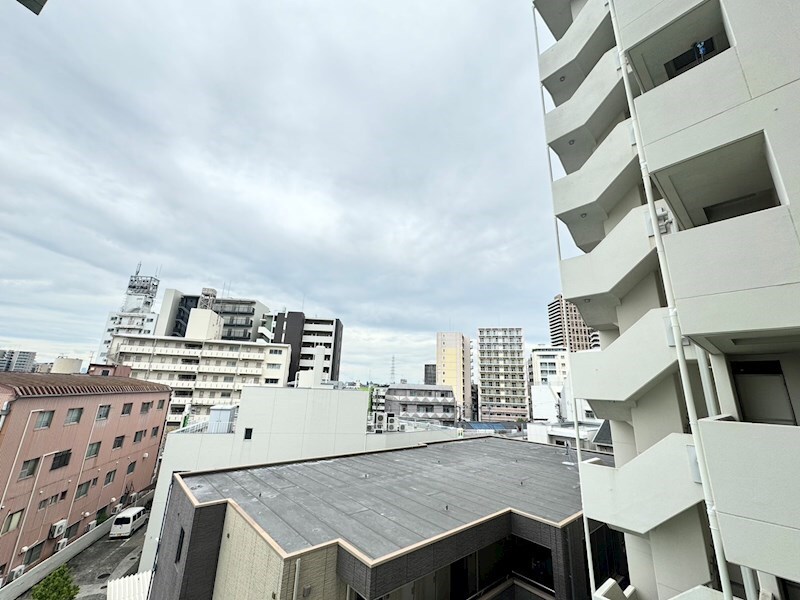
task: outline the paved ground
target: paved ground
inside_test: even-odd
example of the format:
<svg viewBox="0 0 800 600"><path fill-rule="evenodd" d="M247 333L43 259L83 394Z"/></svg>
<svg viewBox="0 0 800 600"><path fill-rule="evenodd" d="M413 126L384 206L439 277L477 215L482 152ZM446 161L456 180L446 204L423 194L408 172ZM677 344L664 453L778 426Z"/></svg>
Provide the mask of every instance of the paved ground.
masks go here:
<svg viewBox="0 0 800 600"><path fill-rule="evenodd" d="M102 600L106 598L106 588L108 579L115 579L134 571L138 564L142 549L146 527L141 527L131 538L123 540L111 540L106 537L99 540L67 563L71 569L76 583L81 587L77 598L81 600ZM17 600L30 600L32 596L30 591L24 595L20 596Z"/></svg>

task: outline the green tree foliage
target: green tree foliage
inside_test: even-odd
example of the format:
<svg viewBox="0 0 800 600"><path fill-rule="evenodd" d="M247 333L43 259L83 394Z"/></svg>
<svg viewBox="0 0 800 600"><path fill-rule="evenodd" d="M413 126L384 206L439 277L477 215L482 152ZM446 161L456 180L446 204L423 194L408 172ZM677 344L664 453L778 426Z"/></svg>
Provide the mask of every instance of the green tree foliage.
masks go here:
<svg viewBox="0 0 800 600"><path fill-rule="evenodd" d="M62 565L33 588L33 600L74 600L79 592L80 587L74 584L70 569L66 565Z"/></svg>

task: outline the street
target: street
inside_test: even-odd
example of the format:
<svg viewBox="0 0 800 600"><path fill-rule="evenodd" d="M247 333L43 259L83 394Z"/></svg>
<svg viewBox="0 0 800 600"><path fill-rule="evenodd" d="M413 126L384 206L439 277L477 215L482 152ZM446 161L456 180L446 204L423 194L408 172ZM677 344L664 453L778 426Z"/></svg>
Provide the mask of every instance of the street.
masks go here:
<svg viewBox="0 0 800 600"><path fill-rule="evenodd" d="M108 580L118 578L134 571L138 563L144 541L146 527L142 527L130 538L122 540L118 539L114 540L105 537L95 543L67 563L71 570L76 584L80 586L80 592L76 598L86 600L101 600L106 598L106 589ZM20 597L16 600L32 600L32 589Z"/></svg>

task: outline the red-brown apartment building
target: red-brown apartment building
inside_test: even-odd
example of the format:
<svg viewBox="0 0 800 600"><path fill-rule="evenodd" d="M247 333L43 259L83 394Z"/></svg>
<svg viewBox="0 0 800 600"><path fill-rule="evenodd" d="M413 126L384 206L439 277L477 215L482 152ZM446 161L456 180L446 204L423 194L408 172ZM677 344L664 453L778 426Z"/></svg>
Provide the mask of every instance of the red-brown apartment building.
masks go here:
<svg viewBox="0 0 800 600"><path fill-rule="evenodd" d="M37 563L50 556L112 514L119 504L130 502L131 495L149 486L153 478L171 390L166 386L125 377L80 375L0 373L0 577L7 582Z"/></svg>

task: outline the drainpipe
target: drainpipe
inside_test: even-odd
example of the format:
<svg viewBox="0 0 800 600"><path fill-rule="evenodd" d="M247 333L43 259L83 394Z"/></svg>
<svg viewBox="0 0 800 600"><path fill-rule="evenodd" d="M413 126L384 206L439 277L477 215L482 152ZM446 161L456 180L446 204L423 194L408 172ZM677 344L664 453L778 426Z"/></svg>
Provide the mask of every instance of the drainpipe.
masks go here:
<svg viewBox="0 0 800 600"><path fill-rule="evenodd" d="M298 600L298 591L300 570L301 562L301 558L297 558L295 562L295 570L293 591L292 600Z"/></svg>
<svg viewBox="0 0 800 600"><path fill-rule="evenodd" d="M730 580L710 484L703 441L699 431L697 413L690 381L688 366L683 345L683 337L677 311L670 273L656 211L652 183L643 145L641 132L628 71L628 58L621 45L621 35L615 7L615 0L608 0L611 19L619 56L619 60L626 97L632 123L645 193L656 244L657 254L675 345L682 388L693 441L695 446L702 487L723 596L725 600L733 600Z"/></svg>
<svg viewBox="0 0 800 600"><path fill-rule="evenodd" d="M94 429L96 425L98 414L99 416L100 405L98 405L87 442L83 452L83 457L80 470L76 481L76 485L67 515L67 519L71 521L72 513L76 499L78 488L80 486L87 459L86 455L87 455L89 446L92 442ZM83 518L81 514L81 522Z"/></svg>
<svg viewBox="0 0 800 600"><path fill-rule="evenodd" d="M574 423L576 439L577 467L581 497L582 516L587 564L589 577L590 595L593 596L597 588L595 578L593 556L590 535L590 530L588 517L583 509L584 503L584 490L580 480L580 465L582 461L582 452L580 443L577 402L574 390L570 357L571 353L571 343L568 327L565 327L565 336L567 352L568 379L570 390L573 396L574 412ZM537 59L541 53L535 4L532 3L532 9ZM554 216L554 225L559 264L562 260L562 256L558 226L558 218ZM554 182L552 160L549 145L546 151L549 172L551 183ZM539 85L540 97L543 113L545 108L544 87L540 80ZM531 419L533 418L531 410Z"/></svg>
<svg viewBox="0 0 800 600"><path fill-rule="evenodd" d="M19 444L13 461L11 467L8 478L3 491L2 497L0 497L0 510L3 509L5 500L7 495L10 484L10 481L16 471L15 470L16 465L23 447L25 438L29 429L30 421L33 414L43 412L43 409L35 409L30 411L26 421L26 423L22 438Z"/></svg>

